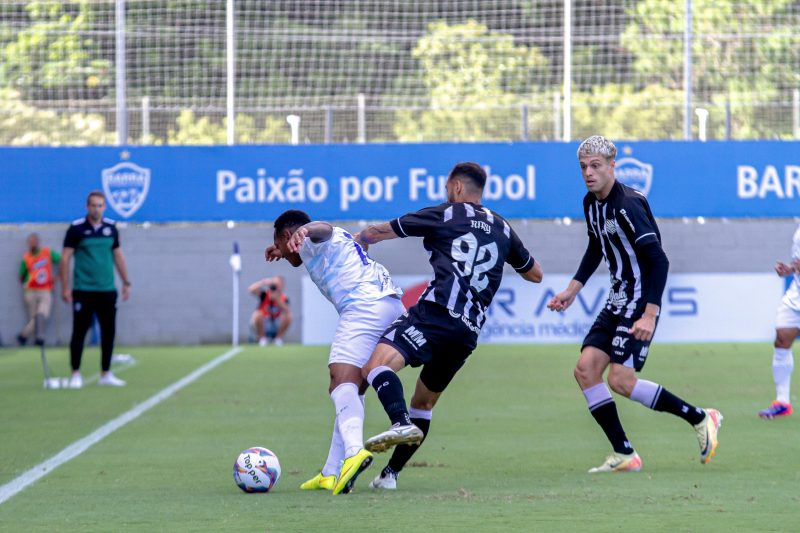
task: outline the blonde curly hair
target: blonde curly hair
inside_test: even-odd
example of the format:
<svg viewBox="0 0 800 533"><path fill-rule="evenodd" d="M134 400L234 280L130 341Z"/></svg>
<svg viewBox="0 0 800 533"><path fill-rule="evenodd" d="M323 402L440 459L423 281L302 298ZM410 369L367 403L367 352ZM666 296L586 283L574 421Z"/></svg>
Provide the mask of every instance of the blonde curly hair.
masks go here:
<svg viewBox="0 0 800 533"><path fill-rule="evenodd" d="M610 141L604 137L599 135L594 135L584 140L580 145L577 151L577 157L579 158L594 155L599 155L604 157L609 160L615 159L617 152L615 145Z"/></svg>

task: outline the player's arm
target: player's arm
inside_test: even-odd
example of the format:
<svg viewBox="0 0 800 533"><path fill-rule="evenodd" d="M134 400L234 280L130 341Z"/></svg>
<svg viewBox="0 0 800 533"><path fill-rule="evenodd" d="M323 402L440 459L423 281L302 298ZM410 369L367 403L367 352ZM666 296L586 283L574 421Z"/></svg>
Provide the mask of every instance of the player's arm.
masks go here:
<svg viewBox="0 0 800 533"><path fill-rule="evenodd" d="M617 215L617 222L633 245L636 256L639 263L646 292L643 296L646 303L644 313L632 326L629 332L638 340L651 341L660 310L661 300L666 284L669 267L669 262L658 237L658 232L647 202L643 197L633 197L625 202L625 209L620 211L623 216Z"/></svg>
<svg viewBox="0 0 800 533"><path fill-rule="evenodd" d="M69 280L70 262L74 252L74 248L65 246L61 255L61 263L59 273L62 285L62 299L66 302L71 302L72 300L71 290Z"/></svg>
<svg viewBox="0 0 800 533"><path fill-rule="evenodd" d="M548 309L559 312L566 310L574 301L577 295L594 272L602 259L602 251L598 237L590 231L588 245L577 271L573 278L569 283L567 288L554 296L547 305Z"/></svg>
<svg viewBox="0 0 800 533"><path fill-rule="evenodd" d="M659 242L651 242L636 249L643 279L648 280L645 284L647 288L645 296L646 305L644 313L631 327L630 332L637 340L651 340L656 324L657 318L660 312L661 300L666 284L669 266L669 262Z"/></svg>
<svg viewBox="0 0 800 533"><path fill-rule="evenodd" d="M776 262L775 269L776 273L781 277L789 276L795 273L800 272L800 259L794 259L791 264L787 264L780 261Z"/></svg>
<svg viewBox="0 0 800 533"><path fill-rule="evenodd" d="M307 237L315 244L327 241L331 238L333 231L332 225L326 222L317 221L313 221L302 226L295 231L290 238L287 244L287 246L291 252L299 252L301 246Z"/></svg>
<svg viewBox="0 0 800 533"><path fill-rule="evenodd" d="M28 278L28 271L27 266L24 260L21 260L20 264L19 273L19 277L21 284L25 284Z"/></svg>
<svg viewBox="0 0 800 533"><path fill-rule="evenodd" d="M122 291L122 296L123 300L127 300L129 297L131 284L128 275L127 266L125 258L121 248L117 247L113 249L113 258L115 265L123 284Z"/></svg>
<svg viewBox="0 0 800 533"><path fill-rule="evenodd" d="M369 245L386 240L397 238L400 236L394 231L390 222L384 222L386 223L374 224L369 226L365 229L355 235L354 238L363 248L367 249Z"/></svg>
<svg viewBox="0 0 800 533"><path fill-rule="evenodd" d="M520 276L527 281L535 283L540 283L543 279L543 271L541 267L537 261L533 260L533 263L530 269L524 272L519 272Z"/></svg>

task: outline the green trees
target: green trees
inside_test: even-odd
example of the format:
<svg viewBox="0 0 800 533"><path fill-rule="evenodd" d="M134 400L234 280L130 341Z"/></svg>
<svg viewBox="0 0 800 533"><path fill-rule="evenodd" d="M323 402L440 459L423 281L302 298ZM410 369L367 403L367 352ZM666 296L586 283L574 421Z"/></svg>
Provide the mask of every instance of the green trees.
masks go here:
<svg viewBox="0 0 800 533"><path fill-rule="evenodd" d="M356 139L356 94L367 95L367 139L390 141L499 141L519 139L524 107L530 139L553 139L561 117L553 102L562 90L561 4L536 0L464 0L455 3L391 0L305 2L297 0L237 0L237 142L288 142L289 129L282 117L292 112L303 116L302 137L323 141L324 105L334 110L333 141ZM0 143L99 143L114 142L114 0L2 0L0 10ZM682 138L683 120L683 48L684 0L600 0L574 3L572 130L574 139L600 131L615 138L638 139ZM792 91L800 87L800 9L796 0L693 0L693 104L710 109L709 137L720 138L724 135L725 108L729 108L733 138L778 138L792 135ZM145 96L151 104L150 143L216 144L225 141L225 2L206 0L127 0L127 93L132 137L140 138L140 104Z"/></svg>

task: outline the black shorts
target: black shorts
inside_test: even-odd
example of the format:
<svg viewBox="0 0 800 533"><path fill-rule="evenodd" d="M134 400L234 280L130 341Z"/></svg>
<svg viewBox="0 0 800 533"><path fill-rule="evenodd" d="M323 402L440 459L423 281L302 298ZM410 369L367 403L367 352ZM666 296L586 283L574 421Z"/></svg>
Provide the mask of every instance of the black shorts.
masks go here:
<svg viewBox="0 0 800 533"><path fill-rule="evenodd" d="M620 315L616 315L604 308L600 313L583 341L582 349L587 346L595 347L608 354L612 362L633 368L638 372L643 368L648 354L650 342L635 339L629 330L633 323L641 317L641 313L635 313L630 319Z"/></svg>
<svg viewBox="0 0 800 533"><path fill-rule="evenodd" d="M379 342L390 345L399 351L408 365L414 367L423 366L419 376L424 385L433 392L442 393L477 345L478 335L468 328L459 316L454 317L447 308L434 303L422 301L410 308L408 312L402 315L387 328Z"/></svg>

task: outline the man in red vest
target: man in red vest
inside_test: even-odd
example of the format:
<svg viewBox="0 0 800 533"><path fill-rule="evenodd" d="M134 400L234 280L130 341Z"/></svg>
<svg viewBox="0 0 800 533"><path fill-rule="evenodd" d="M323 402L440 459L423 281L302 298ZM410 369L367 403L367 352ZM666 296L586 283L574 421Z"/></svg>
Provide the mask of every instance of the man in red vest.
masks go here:
<svg viewBox="0 0 800 533"><path fill-rule="evenodd" d="M44 345L44 332L45 322L50 314L52 306L52 295L55 278L53 274L54 266L60 262L60 253L40 245L40 238L38 234L32 232L27 239L27 250L23 255L19 271L20 280L23 285L24 293L24 301L26 306L28 321L17 338L20 345L25 345L33 334L35 345Z"/></svg>
<svg viewBox="0 0 800 533"><path fill-rule="evenodd" d="M250 293L259 298L259 305L251 317L251 322L259 339L259 345L263 347L268 345L270 341L275 345L279 346L283 344L283 337L292 322L292 316L289 306L289 299L283 291L284 283L282 276L277 276L263 279L252 284L248 289Z"/></svg>

